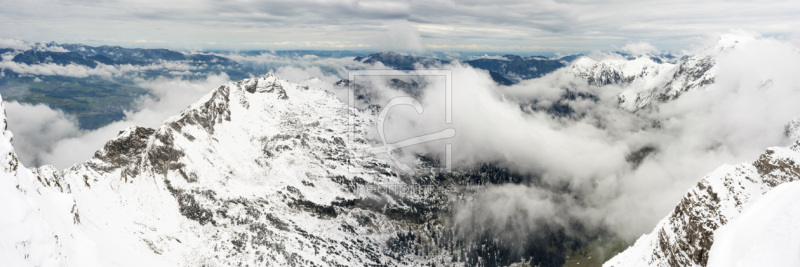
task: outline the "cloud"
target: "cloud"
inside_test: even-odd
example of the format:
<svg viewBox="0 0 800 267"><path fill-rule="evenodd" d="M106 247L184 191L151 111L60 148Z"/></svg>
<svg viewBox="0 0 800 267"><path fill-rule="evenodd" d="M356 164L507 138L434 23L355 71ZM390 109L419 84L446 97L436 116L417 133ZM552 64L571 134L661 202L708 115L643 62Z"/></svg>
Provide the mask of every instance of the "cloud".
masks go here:
<svg viewBox="0 0 800 267"><path fill-rule="evenodd" d="M164 41L160 40L148 40L140 39L133 42L138 43L164 43Z"/></svg>
<svg viewBox="0 0 800 267"><path fill-rule="evenodd" d="M425 46L423 43L422 38L416 26L406 21L399 21L393 22L387 24L388 31L381 35L378 40L373 41L377 44L375 47L384 51L397 51L420 52L424 52Z"/></svg>
<svg viewBox="0 0 800 267"><path fill-rule="evenodd" d="M44 105L35 105L13 102L8 102L4 104L9 127L15 135L13 142L15 149L23 163L28 166L38 166L43 164L38 156L41 153L45 153L60 140L76 137L83 133L78 126L77 120L73 117L69 116L58 110L54 110Z"/></svg>
<svg viewBox="0 0 800 267"><path fill-rule="evenodd" d="M31 45L26 42L21 40L13 39L6 39L0 38L0 48L9 48L17 50L26 50L31 49Z"/></svg>
<svg viewBox="0 0 800 267"><path fill-rule="evenodd" d="M18 63L13 61L5 60L0 63L0 69L9 70L21 74L41 75L50 76L62 76L82 78L93 76L111 77L114 73L118 73L117 69L111 66L99 64L97 67L93 68L81 65L74 64L62 65L51 63L30 65L23 63Z"/></svg>
<svg viewBox="0 0 800 267"><path fill-rule="evenodd" d="M654 46L646 42L637 42L635 43L629 43L622 47L621 50L630 54L636 55L655 54L659 52L657 48Z"/></svg>
<svg viewBox="0 0 800 267"><path fill-rule="evenodd" d="M34 47L32 48L38 51L58 52L60 53L69 52L68 50L52 42L38 42L40 43L36 43Z"/></svg>
<svg viewBox="0 0 800 267"><path fill-rule="evenodd" d="M31 65L12 61L8 58L4 58L0 63L0 69L13 71L19 74L28 75L61 76L81 78L85 78L91 76L97 76L107 78L118 77L135 73L142 73L149 70L178 71L174 73L179 75L191 73L186 71L195 70L199 68L182 62L167 61L140 66L127 64L125 65L107 65L99 63L94 67L90 67L82 65L74 64L61 65L52 63L36 64Z"/></svg>
<svg viewBox="0 0 800 267"><path fill-rule="evenodd" d="M571 199L549 191L534 187L511 184L506 184L492 187L475 195L475 201L466 201L457 206L453 216L457 233L465 235L488 230L493 237L505 240L517 240L527 238L531 234L543 229L554 226L568 228L570 221L583 212Z"/></svg>
<svg viewBox="0 0 800 267"><path fill-rule="evenodd" d="M580 52L624 46L628 40L643 40L665 50L679 50L706 37L733 28L742 28L770 35L796 39L796 30L800 24L795 18L800 9L800 5L790 1L751 2L747 1L689 1L669 2L624 0L600 3L581 1L418 1L329 1L307 0L261 3L250 1L156 1L148 0L92 2L43 0L34 2L2 1L4 9L0 11L0 37L67 42L75 42L75 36L102 41L97 44L136 45L153 45L181 48L203 47L237 49L267 49L291 46L324 48L352 44L356 47L382 37L385 32L399 21L413 26L429 49L491 49L495 51L512 48L570 52ZM398 39L400 46L409 49L419 48L416 40ZM164 43L136 43L137 40L163 40ZM401 27L391 31L414 32ZM130 29L124 33L113 31L119 28ZM708 12L708 10L725 10L725 12Z"/></svg>

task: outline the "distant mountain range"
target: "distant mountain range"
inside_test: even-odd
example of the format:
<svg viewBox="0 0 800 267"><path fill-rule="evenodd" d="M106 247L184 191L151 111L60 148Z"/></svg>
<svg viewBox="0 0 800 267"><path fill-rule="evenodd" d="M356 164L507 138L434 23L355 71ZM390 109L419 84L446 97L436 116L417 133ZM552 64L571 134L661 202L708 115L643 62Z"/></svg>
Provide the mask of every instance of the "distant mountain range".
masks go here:
<svg viewBox="0 0 800 267"><path fill-rule="evenodd" d="M565 66L580 55L576 55L554 59L538 56L524 57L508 54L500 57L489 57L466 60L461 63L480 69L487 70L494 81L501 85L510 85L515 84L522 80L537 78L552 72ZM449 64L452 61L435 58L402 54L394 52L381 52L362 57L356 57L354 60L365 63L375 63L379 62L388 67L400 70L412 70L421 67L427 68Z"/></svg>
<svg viewBox="0 0 800 267"><path fill-rule="evenodd" d="M224 66L236 66L236 62L227 58L215 55L201 54L189 54L163 49L141 49L137 48L131 49L114 46L107 46L93 47L76 44L71 44L62 46L70 52L60 52L28 50L16 55L13 59L14 62L29 64L52 63L61 65L74 64L91 67L95 67L99 63L110 65L146 65L163 61L181 61L188 62L194 65L207 64L212 64Z"/></svg>

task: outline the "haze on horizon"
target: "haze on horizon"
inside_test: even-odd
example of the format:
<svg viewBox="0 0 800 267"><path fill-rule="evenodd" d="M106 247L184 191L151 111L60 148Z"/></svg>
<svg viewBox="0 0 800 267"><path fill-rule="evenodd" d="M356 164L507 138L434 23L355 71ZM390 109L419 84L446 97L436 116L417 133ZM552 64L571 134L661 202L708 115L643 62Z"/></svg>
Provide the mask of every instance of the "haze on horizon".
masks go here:
<svg viewBox="0 0 800 267"><path fill-rule="evenodd" d="M199 0L157 1L151 0L109 1L44 0L32 1L0 0L0 38L24 40L32 42L49 41L95 45L117 45L125 47L166 48L189 50L223 49L230 50L267 49L450 51L476 51L543 52L563 53L618 49L632 43L647 42L660 50L681 51L734 28L795 42L800 41L800 20L795 19L800 7L790 1L639 1L629 0L609 1L599 4L588 1L529 1L515 0L493 1L416 1L354 0L336 1L314 0L286 1L219 1Z"/></svg>

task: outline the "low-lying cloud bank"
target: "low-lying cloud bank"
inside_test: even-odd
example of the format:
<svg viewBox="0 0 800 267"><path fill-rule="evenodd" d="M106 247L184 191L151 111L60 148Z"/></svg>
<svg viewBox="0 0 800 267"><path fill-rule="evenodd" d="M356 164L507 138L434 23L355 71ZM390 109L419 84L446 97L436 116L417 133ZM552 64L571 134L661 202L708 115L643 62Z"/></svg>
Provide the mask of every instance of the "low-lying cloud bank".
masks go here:
<svg viewBox="0 0 800 267"><path fill-rule="evenodd" d="M171 72L176 75L186 74L190 74L199 68L184 63L176 62L166 62L156 63L148 65L138 66L128 64L124 65L107 65L101 63L94 67L90 67L76 64L61 65L52 63L36 64L31 65L23 63L19 63L8 60L4 60L0 62L0 69L12 71L19 74L28 75L57 76L84 78L92 76L107 78L113 78L150 71L156 71Z"/></svg>

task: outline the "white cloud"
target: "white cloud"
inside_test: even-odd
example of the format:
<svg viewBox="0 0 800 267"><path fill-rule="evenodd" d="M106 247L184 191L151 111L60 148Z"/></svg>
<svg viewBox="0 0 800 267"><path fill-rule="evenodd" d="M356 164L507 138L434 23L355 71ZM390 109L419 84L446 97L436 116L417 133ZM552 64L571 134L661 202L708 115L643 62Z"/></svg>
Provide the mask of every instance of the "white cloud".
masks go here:
<svg viewBox="0 0 800 267"><path fill-rule="evenodd" d="M182 71L175 74L191 74L188 71L199 69L198 68L185 63L170 61L165 61L142 66L126 64L127 65L107 65L99 63L94 67L90 67L82 65L74 64L61 65L52 63L36 64L31 65L15 62L5 58L0 63L0 69L13 71L19 74L28 75L59 76L82 78L93 76L105 77L106 78L117 77L134 73L140 73L151 70L176 71Z"/></svg>
<svg viewBox="0 0 800 267"><path fill-rule="evenodd" d="M13 102L8 102L4 104L9 127L15 135L13 144L22 162L28 166L37 166L42 164L38 155L45 153L50 150L52 146L60 140L75 137L81 135L82 133L75 118L67 115L60 111L52 109L44 105L35 105Z"/></svg>
<svg viewBox="0 0 800 267"><path fill-rule="evenodd" d="M30 44L24 41L15 39L6 39L0 38L0 48L9 48L17 50L27 50L31 48Z"/></svg>
<svg viewBox="0 0 800 267"><path fill-rule="evenodd" d="M457 233L470 235L477 232L490 231L491 236L505 240L522 241L529 238L531 234L548 227L557 226L568 228L570 220L581 216L585 211L577 206L574 200L546 190L522 185L506 184L497 186L492 186L485 190L477 193L474 201L466 201L457 205L453 216Z"/></svg>
<svg viewBox="0 0 800 267"><path fill-rule="evenodd" d="M69 52L68 50L56 44L51 42L49 43L45 43L39 42L41 43L36 43L34 48L38 51L58 52L61 53Z"/></svg>
<svg viewBox="0 0 800 267"><path fill-rule="evenodd" d="M398 21L394 22L390 22L385 26L389 29L383 34L379 35L379 39L373 41L376 43L375 47L384 51L397 51L420 52L424 52L425 48L417 26L406 21Z"/></svg>
<svg viewBox="0 0 800 267"><path fill-rule="evenodd" d="M646 42L636 42L634 43L629 43L622 47L621 50L628 53L635 55L655 54L659 52L657 48L654 46Z"/></svg>

